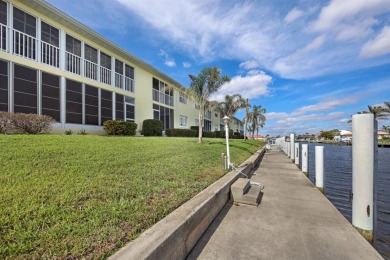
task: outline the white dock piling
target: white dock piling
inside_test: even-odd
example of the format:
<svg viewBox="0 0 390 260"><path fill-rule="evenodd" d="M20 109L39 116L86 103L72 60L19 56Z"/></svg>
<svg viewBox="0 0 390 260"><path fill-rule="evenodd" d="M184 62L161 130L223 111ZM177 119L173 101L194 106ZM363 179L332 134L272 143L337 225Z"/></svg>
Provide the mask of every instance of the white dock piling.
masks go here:
<svg viewBox="0 0 390 260"><path fill-rule="evenodd" d="M376 136L374 124L374 118L373 114L358 114L352 116L352 129L353 133L352 148L352 190L353 194L352 209L352 225L371 243L373 239L373 215L374 187L375 141Z"/></svg>
<svg viewBox="0 0 390 260"><path fill-rule="evenodd" d="M295 150L294 148L295 152L295 164L298 165L299 165L299 143L295 143Z"/></svg>
<svg viewBox="0 0 390 260"><path fill-rule="evenodd" d="M324 170L324 147L322 146L315 146L315 163L316 179L315 184L316 182L316 186L323 194L324 190L324 180L323 176Z"/></svg>
<svg viewBox="0 0 390 260"><path fill-rule="evenodd" d="M295 159L295 136L294 134L290 134L290 158L293 162Z"/></svg>
<svg viewBox="0 0 390 260"><path fill-rule="evenodd" d="M302 144L302 171L307 177L308 173L308 144Z"/></svg>

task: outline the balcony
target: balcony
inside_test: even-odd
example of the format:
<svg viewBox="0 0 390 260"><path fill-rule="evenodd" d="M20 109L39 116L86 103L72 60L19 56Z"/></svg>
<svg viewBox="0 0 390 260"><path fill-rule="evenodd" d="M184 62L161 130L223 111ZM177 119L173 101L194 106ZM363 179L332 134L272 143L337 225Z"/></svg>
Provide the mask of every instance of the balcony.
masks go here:
<svg viewBox="0 0 390 260"><path fill-rule="evenodd" d="M170 106L173 106L173 96L171 96L155 89L153 89L153 100Z"/></svg>
<svg viewBox="0 0 390 260"><path fill-rule="evenodd" d="M117 73L114 74L115 82L112 82L112 75L113 71L81 57L72 53L65 51L61 54L61 49L55 46L17 30L10 28L3 24L0 24L0 51L4 51L14 55L53 67L59 68L61 67L60 56L64 57L64 69L69 72L118 88L134 93L134 80L121 74ZM173 99L171 100L168 98L163 98L167 100L165 104L173 104Z"/></svg>

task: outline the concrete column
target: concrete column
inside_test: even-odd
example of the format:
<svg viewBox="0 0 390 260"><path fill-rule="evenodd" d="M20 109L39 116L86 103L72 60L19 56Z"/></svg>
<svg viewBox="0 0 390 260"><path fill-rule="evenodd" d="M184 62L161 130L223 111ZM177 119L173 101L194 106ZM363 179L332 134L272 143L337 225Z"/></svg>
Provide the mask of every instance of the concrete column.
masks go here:
<svg viewBox="0 0 390 260"><path fill-rule="evenodd" d="M315 146L315 160L316 180L316 186L323 194L324 192L324 186L323 188L324 179L323 175L324 171L324 147L322 146Z"/></svg>
<svg viewBox="0 0 390 260"><path fill-rule="evenodd" d="M63 76L61 76L60 79L60 116L62 128L65 128L66 116L66 78Z"/></svg>
<svg viewBox="0 0 390 260"><path fill-rule="evenodd" d="M308 144L302 144L302 171L307 177L308 173Z"/></svg>
<svg viewBox="0 0 390 260"><path fill-rule="evenodd" d="M373 114L358 114L352 116L352 129L353 133L352 148L352 187L353 196L352 207L352 224L369 242L373 242L373 217L374 191L373 187L374 183L375 155L375 140L377 136L374 125L374 118Z"/></svg>
<svg viewBox="0 0 390 260"><path fill-rule="evenodd" d="M65 31L61 29L60 32L60 38L59 49L60 47L59 54L59 68L63 71L67 70L66 69L66 33Z"/></svg>
<svg viewBox="0 0 390 260"><path fill-rule="evenodd" d="M299 165L299 143L295 143L295 148L294 150L295 156L294 160L296 165Z"/></svg>
<svg viewBox="0 0 390 260"><path fill-rule="evenodd" d="M290 151L291 153L290 149L291 150L290 142L286 142L287 146L286 144L287 154L287 156L290 157Z"/></svg>
<svg viewBox="0 0 390 260"><path fill-rule="evenodd" d="M294 134L290 134L290 158L293 162L295 159L295 136Z"/></svg>

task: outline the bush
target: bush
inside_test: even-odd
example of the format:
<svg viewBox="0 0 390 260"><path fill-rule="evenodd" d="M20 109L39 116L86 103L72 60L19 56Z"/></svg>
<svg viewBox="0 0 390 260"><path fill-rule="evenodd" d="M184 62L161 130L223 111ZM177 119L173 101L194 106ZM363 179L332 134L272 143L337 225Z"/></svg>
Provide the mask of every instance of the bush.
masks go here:
<svg viewBox="0 0 390 260"><path fill-rule="evenodd" d="M51 128L51 124L55 122L55 121L51 116L32 114L18 113L0 112L0 132L7 134L34 134L45 133L49 132Z"/></svg>
<svg viewBox="0 0 390 260"><path fill-rule="evenodd" d="M143 121L142 130L142 134L145 136L160 136L162 135L163 127L163 122L159 120L151 119L147 119Z"/></svg>
<svg viewBox="0 0 390 260"><path fill-rule="evenodd" d="M87 135L87 133L85 129L82 129L76 134L81 135Z"/></svg>
<svg viewBox="0 0 390 260"><path fill-rule="evenodd" d="M167 129L166 131L166 135L170 137L197 137L196 132L195 130L187 129Z"/></svg>
<svg viewBox="0 0 390 260"><path fill-rule="evenodd" d="M216 138L216 133L214 132L203 132L203 133L202 137L211 138Z"/></svg>
<svg viewBox="0 0 390 260"><path fill-rule="evenodd" d="M216 137L217 138L225 138L225 131L215 131Z"/></svg>
<svg viewBox="0 0 390 260"><path fill-rule="evenodd" d="M103 123L104 129L108 135L128 135L132 136L136 134L137 124L132 122L129 122L121 120L107 120Z"/></svg>
<svg viewBox="0 0 390 260"><path fill-rule="evenodd" d="M65 133L65 135L72 135L73 133L73 131L71 130L66 130Z"/></svg>

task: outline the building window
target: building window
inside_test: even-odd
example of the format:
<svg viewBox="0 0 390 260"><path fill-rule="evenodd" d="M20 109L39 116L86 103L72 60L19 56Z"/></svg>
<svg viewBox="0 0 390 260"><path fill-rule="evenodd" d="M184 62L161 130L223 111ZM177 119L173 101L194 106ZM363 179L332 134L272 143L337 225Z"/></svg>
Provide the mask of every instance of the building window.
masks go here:
<svg viewBox="0 0 390 260"><path fill-rule="evenodd" d="M66 123L82 124L83 122L82 117L83 119L82 110L83 105L82 98L82 85L81 83L66 79Z"/></svg>
<svg viewBox="0 0 390 260"><path fill-rule="evenodd" d="M122 89L123 89L123 62L119 61L120 60L115 59L115 87Z"/></svg>
<svg viewBox="0 0 390 260"><path fill-rule="evenodd" d="M78 74L80 75L81 71L80 67L81 63L81 41L69 35L66 35L66 70L73 73Z"/></svg>
<svg viewBox="0 0 390 260"><path fill-rule="evenodd" d="M174 117L174 110L167 107L156 105L158 104L153 104L153 111L154 119L162 121L164 129L174 128L174 121L173 123Z"/></svg>
<svg viewBox="0 0 390 260"><path fill-rule="evenodd" d="M5 50L7 50L6 45L7 47L7 37L6 39L7 31L7 3L3 1L0 1L0 49Z"/></svg>
<svg viewBox="0 0 390 260"><path fill-rule="evenodd" d="M30 59L36 59L36 18L33 16L15 7L13 9L13 28L15 29L13 32L13 37L14 41L13 45L13 53L24 57Z"/></svg>
<svg viewBox="0 0 390 260"><path fill-rule="evenodd" d="M125 65L125 84L124 89L127 91L134 92L134 68L126 64Z"/></svg>
<svg viewBox="0 0 390 260"><path fill-rule="evenodd" d="M84 48L85 68L84 66L85 73L84 73L86 77L95 80L97 80L97 72L98 54L98 50L86 44L85 44Z"/></svg>
<svg viewBox="0 0 390 260"><path fill-rule="evenodd" d="M187 127L187 117L185 116L180 115L179 121L180 127Z"/></svg>
<svg viewBox="0 0 390 260"><path fill-rule="evenodd" d="M0 60L0 111L4 111L8 112L8 92L9 94L8 85L8 62L7 62Z"/></svg>
<svg viewBox="0 0 390 260"><path fill-rule="evenodd" d="M15 64L14 67L14 112L27 113L31 113L38 114L37 107L37 71L26 67Z"/></svg>
<svg viewBox="0 0 390 260"><path fill-rule="evenodd" d="M153 100L167 105L172 106L174 105L173 100L173 90L171 89L167 89L167 84L155 78L153 78Z"/></svg>
<svg viewBox="0 0 390 260"><path fill-rule="evenodd" d="M205 118L204 123L204 131L209 132L211 131L211 127L212 125L210 120L206 120Z"/></svg>
<svg viewBox="0 0 390 260"><path fill-rule="evenodd" d="M187 99L183 93L180 93L179 96L179 102L184 103L182 104L187 104Z"/></svg>
<svg viewBox="0 0 390 260"><path fill-rule="evenodd" d="M120 94L116 93L116 120L124 120L124 96Z"/></svg>
<svg viewBox="0 0 390 260"><path fill-rule="evenodd" d="M42 39L41 48L41 61L46 64L56 67L59 67L59 30L56 28L44 22L41 22L41 41Z"/></svg>
<svg viewBox="0 0 390 260"><path fill-rule="evenodd" d="M125 96L125 110L126 118L125 120L130 122L134 122L135 120L135 99L130 97Z"/></svg>
<svg viewBox="0 0 390 260"><path fill-rule="evenodd" d="M112 120L112 92L101 89L101 124L102 124L107 120Z"/></svg>
<svg viewBox="0 0 390 260"><path fill-rule="evenodd" d="M218 124L215 124L214 127L214 131L218 131Z"/></svg>
<svg viewBox="0 0 390 260"><path fill-rule="evenodd" d="M199 126L199 119L195 119L194 125L197 126Z"/></svg>
<svg viewBox="0 0 390 260"><path fill-rule="evenodd" d="M99 125L99 89L95 87L87 85L85 85L85 124L92 125Z"/></svg>
<svg viewBox="0 0 390 260"><path fill-rule="evenodd" d="M58 122L60 122L60 78L54 75L42 72L42 95L41 99L42 105L42 115L46 115L50 116Z"/></svg>
<svg viewBox="0 0 390 260"><path fill-rule="evenodd" d="M111 85L111 56L108 55L102 52L100 52L100 80L101 82L106 84Z"/></svg>
<svg viewBox="0 0 390 260"><path fill-rule="evenodd" d="M207 110L204 112L205 116L206 119L210 119L211 121L211 111Z"/></svg>

